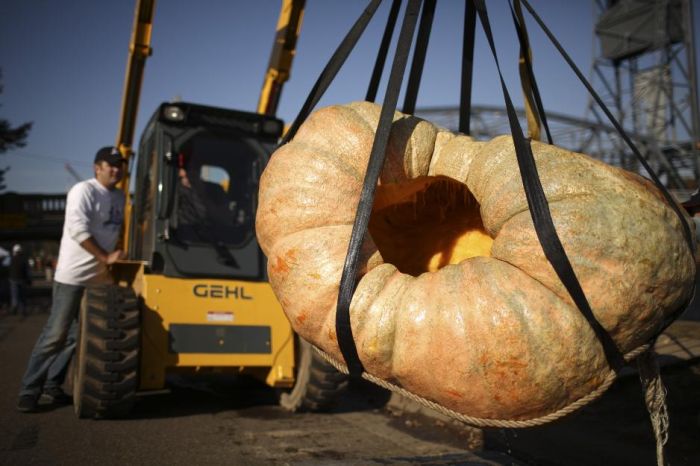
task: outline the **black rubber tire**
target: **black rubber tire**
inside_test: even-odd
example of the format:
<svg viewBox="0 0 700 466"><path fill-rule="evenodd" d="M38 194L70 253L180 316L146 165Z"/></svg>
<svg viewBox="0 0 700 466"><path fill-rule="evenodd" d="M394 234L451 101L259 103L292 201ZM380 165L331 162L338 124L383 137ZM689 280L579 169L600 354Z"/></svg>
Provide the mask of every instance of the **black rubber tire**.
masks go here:
<svg viewBox="0 0 700 466"><path fill-rule="evenodd" d="M81 304L76 348L73 364L73 401L75 414L81 418L114 418L126 416L133 406L138 385L138 375L140 344L140 316L137 299L132 289L113 285L101 285L87 288Z"/></svg>
<svg viewBox="0 0 700 466"><path fill-rule="evenodd" d="M279 399L279 404L284 408L293 412L320 412L327 411L334 406L342 392L346 389L348 382L348 377L338 371L317 353L307 341L297 337L297 369L295 385L292 389L281 393Z"/></svg>

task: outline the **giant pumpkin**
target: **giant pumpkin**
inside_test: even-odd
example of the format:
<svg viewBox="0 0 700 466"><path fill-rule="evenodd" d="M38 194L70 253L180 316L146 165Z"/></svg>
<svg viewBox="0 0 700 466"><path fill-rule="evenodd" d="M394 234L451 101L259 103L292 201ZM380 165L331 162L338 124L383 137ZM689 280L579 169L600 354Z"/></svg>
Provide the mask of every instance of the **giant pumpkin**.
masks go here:
<svg viewBox="0 0 700 466"><path fill-rule="evenodd" d="M359 356L367 372L464 415L485 419L528 420L560 410L600 388L610 370L601 344L545 258L535 232L522 185L511 137L505 135L483 143L438 127L429 122L396 112L363 250L359 282L350 306L350 320ZM624 355L645 343L692 295L695 259L683 237L681 221L654 186L639 176L554 146L532 141L533 152L556 229L596 317ZM296 333L342 362L335 329L335 317L340 278L380 110L375 104L359 102L320 109L309 117L291 142L277 149L261 178L256 226L259 243L267 256L270 282Z"/></svg>

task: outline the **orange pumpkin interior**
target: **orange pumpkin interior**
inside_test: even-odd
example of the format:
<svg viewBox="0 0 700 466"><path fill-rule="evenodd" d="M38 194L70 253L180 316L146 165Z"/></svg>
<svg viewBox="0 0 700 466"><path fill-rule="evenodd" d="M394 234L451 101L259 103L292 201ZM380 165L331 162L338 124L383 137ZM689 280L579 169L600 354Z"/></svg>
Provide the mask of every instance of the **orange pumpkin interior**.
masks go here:
<svg viewBox="0 0 700 466"><path fill-rule="evenodd" d="M403 184L379 185L376 190L374 207L369 222L369 231L385 262L391 263L402 272L415 276L437 270L449 264L455 264L472 257L481 256L490 256L493 240L484 229L477 201L465 185L450 178L441 177L420 177Z"/></svg>

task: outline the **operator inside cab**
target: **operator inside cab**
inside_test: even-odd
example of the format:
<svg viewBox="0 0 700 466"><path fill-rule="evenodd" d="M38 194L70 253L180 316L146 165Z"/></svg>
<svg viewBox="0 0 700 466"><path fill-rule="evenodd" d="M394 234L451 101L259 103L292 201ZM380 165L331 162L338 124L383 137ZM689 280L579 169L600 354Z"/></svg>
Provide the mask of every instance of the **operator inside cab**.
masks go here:
<svg viewBox="0 0 700 466"><path fill-rule="evenodd" d="M200 244L205 243L218 245L237 246L247 241L252 229L253 209L250 183L245 178L245 174L249 171L244 164L237 166L230 161L233 157L215 150L203 151L195 141L191 140L179 150L177 161L178 167L177 173L176 204L172 226L177 241L186 244Z"/></svg>

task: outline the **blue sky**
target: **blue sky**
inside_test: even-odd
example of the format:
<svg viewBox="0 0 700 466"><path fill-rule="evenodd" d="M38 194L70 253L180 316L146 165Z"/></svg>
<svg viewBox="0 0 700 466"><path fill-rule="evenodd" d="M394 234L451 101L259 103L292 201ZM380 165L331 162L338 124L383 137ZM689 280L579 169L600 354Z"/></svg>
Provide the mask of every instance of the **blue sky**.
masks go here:
<svg viewBox="0 0 700 466"><path fill-rule="evenodd" d="M5 179L9 191L55 193L66 192L75 181L65 168L67 162L84 178L92 176L92 158L99 147L115 143L123 82L135 2L124 0L3 0L0 4L0 66L3 70L4 93L0 97L0 116L16 125L28 121L35 122L26 147L0 155L0 166L12 166ZM143 126L159 103L174 99L251 111L255 110L273 40L280 3L276 0L245 1L223 0L160 0L156 6L152 45L154 53L147 63L138 119L135 146ZM285 88L277 115L288 122L293 119L323 67L347 31L367 4L364 0L308 0L291 79ZM458 101L463 1L439 0L417 107L457 105ZM546 109L575 116L584 116L587 94L531 19L527 20L533 46L535 68ZM582 69L587 74L593 57L594 6L590 0L530 0L533 5ZM319 105L361 100L364 96L391 1L385 0L357 47ZM517 69L517 45L506 0L488 0L501 63L517 107L521 106ZM473 100L477 104L502 104L502 95L483 33L478 25ZM695 4L694 21L697 27L700 5Z"/></svg>

